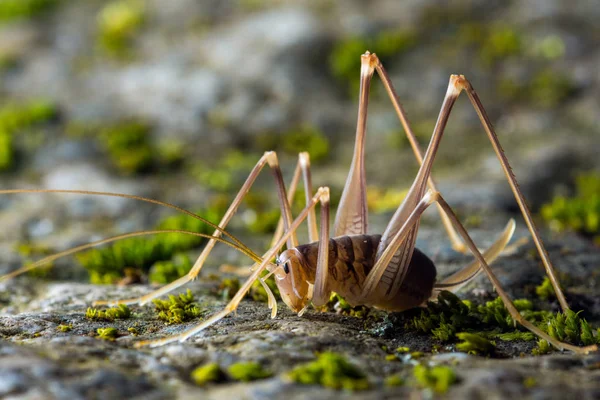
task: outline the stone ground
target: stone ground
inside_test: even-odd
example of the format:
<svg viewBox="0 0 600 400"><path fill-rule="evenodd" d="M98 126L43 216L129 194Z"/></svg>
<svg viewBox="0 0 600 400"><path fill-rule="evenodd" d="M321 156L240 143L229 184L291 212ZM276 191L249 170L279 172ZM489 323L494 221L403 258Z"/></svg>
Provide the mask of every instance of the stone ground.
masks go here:
<svg viewBox="0 0 600 400"><path fill-rule="evenodd" d="M492 399L517 398L556 399L572 398L591 399L600 397L600 354L581 356L559 352L537 357L530 355L535 342L498 342L498 351L492 359L456 352L454 345L445 345L432 354L435 343L429 336L405 332L401 315L373 312L365 319L310 310L302 317L294 316L281 301L278 317L271 320L265 304L244 299L236 315L230 316L185 342L149 349L134 349L133 343L141 339L163 337L180 331L194 323L167 326L157 320L150 306L133 306L133 318L108 323L86 320L83 314L93 300L129 297L147 293L152 289L144 284L125 287L92 285L78 282L36 281L28 277L2 283L0 327L0 395L13 399L64 398L90 398L103 399L126 398L160 399L165 398L263 399L396 398L400 396L415 398L437 397L428 390L419 388L411 378L415 360L386 361L384 347L391 349L402 346L427 354L417 362L433 365L450 365L460 379L447 393L447 398ZM583 308L585 317L597 326L600 319L600 307L597 268L600 262L600 252L586 240L572 234L548 241L549 252L558 269L570 271L571 286L567 287L567 296L575 309ZM367 373L373 389L355 393L295 384L287 380L284 374L296 365L313 360L317 352L332 351L341 353ZM221 383L202 388L192 383L190 373L194 368L210 361L226 366L239 361L256 361L274 373L273 377L248 383ZM537 261L527 255L532 245L527 245L516 254L503 257L493 267L514 296L531 296L532 287L541 281L542 271ZM453 254L444 243L444 235L425 224L419 244L434 257L443 276L466 262L466 256ZM220 309L226 304L213 293L217 282L202 279L189 285L207 315ZM483 276L462 292L468 297L490 299L490 286ZM114 343L95 338L96 328L114 326L120 335ZM397 372L406 377L405 386L392 388L384 386L384 378ZM474 236L485 246L493 237L490 229L473 229ZM62 324L73 324L71 332L61 332L56 328ZM140 334L134 337L126 330L134 326ZM519 228L517 236L525 235L524 228ZM556 303L546 306L556 310Z"/></svg>

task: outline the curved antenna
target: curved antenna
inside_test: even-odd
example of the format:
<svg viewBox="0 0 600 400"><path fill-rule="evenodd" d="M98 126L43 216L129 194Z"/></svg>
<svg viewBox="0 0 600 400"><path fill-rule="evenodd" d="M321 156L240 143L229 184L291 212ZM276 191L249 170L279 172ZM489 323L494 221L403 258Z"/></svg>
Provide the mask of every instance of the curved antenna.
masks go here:
<svg viewBox="0 0 600 400"><path fill-rule="evenodd" d="M203 222L227 236L238 246L253 254L257 257L260 257L238 239L234 236L218 226L218 225L190 211L172 204L140 196L117 193L96 191L78 190L48 189L6 189L4 190L0 190L0 194L38 193L54 193L73 194L92 195L112 197L118 197L142 201L163 206L176 210Z"/></svg>
<svg viewBox="0 0 600 400"><path fill-rule="evenodd" d="M224 243L241 252L250 258L255 262L260 262L263 260L254 253L243 248L234 243L222 238L200 233L182 230L149 230L145 231L140 231L132 232L103 239L68 249L43 258L29 265L20 268L7 274L0 276L0 282L20 275L62 257L76 253L80 251L104 244L127 238L146 235L169 233L176 233L187 234L215 240Z"/></svg>

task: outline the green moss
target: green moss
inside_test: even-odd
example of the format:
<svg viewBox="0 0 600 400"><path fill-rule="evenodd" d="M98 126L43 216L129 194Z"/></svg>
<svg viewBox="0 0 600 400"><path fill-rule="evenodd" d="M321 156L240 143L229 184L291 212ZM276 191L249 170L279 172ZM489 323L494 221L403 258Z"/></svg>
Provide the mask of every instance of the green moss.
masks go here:
<svg viewBox="0 0 600 400"><path fill-rule="evenodd" d="M396 387L403 386L405 382L403 378L399 375L393 375L386 377L384 381L385 386L390 387Z"/></svg>
<svg viewBox="0 0 600 400"><path fill-rule="evenodd" d="M559 232L566 230L572 230L592 236L600 234L600 174L593 172L580 175L576 179L576 189L575 196L568 198L560 196L555 197L552 202L542 206L541 211L541 215L549 224L552 229Z"/></svg>
<svg viewBox="0 0 600 400"><path fill-rule="evenodd" d="M537 347L532 350L532 354L535 355L542 355L550 353L552 351L552 347L549 343L549 342L543 339L539 339L537 343Z"/></svg>
<svg viewBox="0 0 600 400"><path fill-rule="evenodd" d="M261 364L254 362L241 362L230 365L227 369L227 372L230 377L235 380L240 381L247 382L270 377L272 373L261 366Z"/></svg>
<svg viewBox="0 0 600 400"><path fill-rule="evenodd" d="M153 158L154 149L150 139L151 126L145 122L137 121L130 121L117 124L107 128L101 131L99 138L103 146L107 151L112 163L117 167L120 172L129 175L146 171L151 167Z"/></svg>
<svg viewBox="0 0 600 400"><path fill-rule="evenodd" d="M169 300L154 299L155 311L158 315L158 318L164 321L168 324L177 324L185 322L200 316L202 312L195 299L191 291L188 289L186 293L181 293L177 296L173 295L169 295Z"/></svg>
<svg viewBox="0 0 600 400"><path fill-rule="evenodd" d="M579 316L580 312L575 312L571 310L568 310L564 313L557 313L548 318L541 324L541 328L553 338L558 340L567 342L578 345L585 345L600 344L600 339L594 336L591 328L585 319L583 319Z"/></svg>
<svg viewBox="0 0 600 400"><path fill-rule="evenodd" d="M58 330L62 332L68 332L72 330L73 329L73 325L71 324L66 325L62 324L58 326L57 329Z"/></svg>
<svg viewBox="0 0 600 400"><path fill-rule="evenodd" d="M402 54L413 48L416 43L416 36L412 31L402 30L384 30L375 35L353 37L341 40L336 44L332 50L329 62L330 70L334 77L350 89L350 95L355 96L358 92L359 88L360 66L360 55L364 53L368 50L377 54L380 59L385 63L394 57Z"/></svg>
<svg viewBox="0 0 600 400"><path fill-rule="evenodd" d="M457 381L455 373L450 367L444 366L436 366L429 368L420 364L414 367L413 374L419 386L431 389L435 392L441 394L446 393L451 385Z"/></svg>
<svg viewBox="0 0 600 400"><path fill-rule="evenodd" d="M254 154L250 154L236 150L226 153L217 163L209 164L198 162L192 169L191 173L200 183L218 192L228 192L234 189L238 189L260 157Z"/></svg>
<svg viewBox="0 0 600 400"><path fill-rule="evenodd" d="M555 294L554 289L550 280L546 275L541 285L536 286L535 291L539 298L543 300L547 300L555 297Z"/></svg>
<svg viewBox="0 0 600 400"><path fill-rule="evenodd" d="M112 327L108 327L104 328L98 328L97 330L98 338L101 339L109 341L113 341L117 338L118 334L118 332L116 328Z"/></svg>
<svg viewBox="0 0 600 400"><path fill-rule="evenodd" d="M138 336L139 332L138 331L135 327L130 327L126 330L133 336Z"/></svg>
<svg viewBox="0 0 600 400"><path fill-rule="evenodd" d="M145 17L145 11L144 2L137 0L116 0L108 3L101 9L97 17L98 43L108 54L116 56L123 56L129 48L135 36L139 31L143 24Z"/></svg>
<svg viewBox="0 0 600 400"><path fill-rule="evenodd" d="M88 319L92 320L109 321L113 321L116 319L127 319L131 317L131 311L128 306L124 304L121 304L116 307L111 308L107 310L101 310L94 308L88 307L85 316Z"/></svg>
<svg viewBox="0 0 600 400"><path fill-rule="evenodd" d="M459 351L473 354L488 355L493 354L495 349L495 344L481 336L473 333L462 332L455 335L460 340L463 342L457 344L456 347Z"/></svg>
<svg viewBox="0 0 600 400"><path fill-rule="evenodd" d="M218 295L224 300L231 300L235 295L240 288L240 283L239 279L235 278L224 278L221 282L218 288Z"/></svg>
<svg viewBox="0 0 600 400"><path fill-rule="evenodd" d="M171 282L178 278L183 276L189 272L192 267L192 263L188 256L182 252L174 255L172 260L155 262L149 269L149 279L151 283L166 284Z"/></svg>
<svg viewBox="0 0 600 400"><path fill-rule="evenodd" d="M480 56L483 62L488 65L494 64L496 62L504 60L509 57L521 54L522 50L522 42L520 34L510 27L499 25L489 27L486 33L481 39Z"/></svg>
<svg viewBox="0 0 600 400"><path fill-rule="evenodd" d="M528 341L533 341L538 337L532 333L528 331L513 331L515 332L510 332L493 334L492 336L501 340L506 341L513 341L517 340Z"/></svg>
<svg viewBox="0 0 600 400"><path fill-rule="evenodd" d="M367 205L370 210L376 213L382 213L396 210L406 196L409 190L388 189L384 189L373 186L367 186Z"/></svg>
<svg viewBox="0 0 600 400"><path fill-rule="evenodd" d="M149 236L135 237L121 240L102 248L98 248L83 252L76 255L77 261L88 270L91 282L97 284L114 284L124 277L126 268L133 268L145 273L152 270L151 280L161 283L161 281L169 282L173 279L184 275L188 264L181 252L197 247L204 242L202 237L173 233ZM162 230L183 230L206 234L210 234L214 231L210 226L201 221L186 215L176 215L165 218L156 225L155 229ZM197 210L196 213L210 221L219 221L224 211L222 205L218 204L203 210ZM172 264L160 264L155 266L155 262L172 260Z"/></svg>
<svg viewBox="0 0 600 400"><path fill-rule="evenodd" d="M342 355L330 352L326 352L319 355L316 361L299 366L295 368L287 374L288 378L295 382L308 385L319 385L335 389L358 390L367 390L370 386L365 374L359 369L347 361Z"/></svg>
<svg viewBox="0 0 600 400"><path fill-rule="evenodd" d="M57 113L57 109L54 104L46 100L41 99L22 104L9 103L0 108L0 171L5 171L14 166L16 149L14 136L35 125L46 122L56 117Z"/></svg>
<svg viewBox="0 0 600 400"><path fill-rule="evenodd" d="M209 383L213 383L220 382L226 379L225 374L221 368L218 363L209 363L202 366L195 368L191 373L191 378L194 383L199 386L204 386Z"/></svg>
<svg viewBox="0 0 600 400"><path fill-rule="evenodd" d="M307 152L310 154L311 162L317 163L323 160L328 156L330 147L329 142L322 132L313 126L304 125L285 133L281 136L283 141L282 146L283 151L294 156L301 152Z"/></svg>
<svg viewBox="0 0 600 400"><path fill-rule="evenodd" d="M0 22L4 22L29 18L39 15L52 9L60 2L57 0L3 0L0 3Z"/></svg>

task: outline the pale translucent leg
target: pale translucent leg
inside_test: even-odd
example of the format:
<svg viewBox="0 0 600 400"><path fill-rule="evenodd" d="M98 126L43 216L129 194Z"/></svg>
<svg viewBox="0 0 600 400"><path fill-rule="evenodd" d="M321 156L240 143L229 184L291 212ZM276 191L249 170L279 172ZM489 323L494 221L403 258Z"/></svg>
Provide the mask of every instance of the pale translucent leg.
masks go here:
<svg viewBox="0 0 600 400"><path fill-rule="evenodd" d="M176 341L184 341L188 338L194 335L220 320L232 312L236 310L240 302L250 289L253 283L257 280L268 265L270 261L285 243L288 238L292 236L299 226L307 217L310 212L319 202L324 203L329 202L329 189L325 187L317 189L317 192L310 202L290 225L284 234L271 249L264 254L260 263L253 273L239 290L223 311L217 313L207 319L200 324L179 334L158 340L142 341L135 344L136 347L149 346L154 347L164 345Z"/></svg>

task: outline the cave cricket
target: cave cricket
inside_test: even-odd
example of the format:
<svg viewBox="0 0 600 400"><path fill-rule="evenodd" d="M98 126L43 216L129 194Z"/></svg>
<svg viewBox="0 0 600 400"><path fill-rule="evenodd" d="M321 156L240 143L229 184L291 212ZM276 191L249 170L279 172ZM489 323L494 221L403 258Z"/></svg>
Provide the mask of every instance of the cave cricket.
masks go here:
<svg viewBox="0 0 600 400"><path fill-rule="evenodd" d="M424 305L429 301L434 301L442 290L456 292L481 272L485 272L514 321L561 350L583 353L597 350L597 346L579 347L556 340L522 317L488 265L505 250L514 232L515 222L511 219L504 230L489 248L481 252L435 185L430 175L434 160L453 106L461 92L465 92L473 106L491 143L527 225L563 312L569 308L553 268L507 158L478 95L468 80L463 75L451 75L438 119L426 151L422 153L389 77L376 54L367 52L361 57L359 105L355 144L351 166L335 218L333 230L330 235L330 193L328 187L319 187L313 195L309 153L301 153L288 192L286 190L276 152L266 152L254 167L218 225L212 223L180 207L144 197L114 193L74 190L1 190L0 194L19 193L63 193L123 197L166 206L203 221L215 229L213 235L177 230L157 230L133 232L108 238L60 252L3 276L0 280L11 278L63 256L95 246L129 237L162 233L180 233L205 237L209 240L188 274L146 295L137 298L94 302L94 305L145 304L197 278L209 254L217 242L223 242L245 254L253 260L252 273L223 310L181 333L160 339L136 342L136 347L158 346L177 341L183 341L212 325L234 311L257 279L265 289L272 318L277 314L277 302L264 280L273 274L283 301L293 311L302 315L311 302L316 308L325 305L333 292L339 293L351 306L365 305L388 311L400 311ZM369 88L375 71L379 75L407 136L420 167L412 185L382 234L369 234L364 156ZM281 218L269 250L260 257L225 229L259 174L267 164L272 170L277 189ZM415 246L421 214L435 203L454 250L474 255L475 261L438 283L434 263ZM305 189L306 206L296 218L292 217L290 204L301 178ZM308 222L310 244L300 245L295 232L304 220ZM316 205L320 204L320 233L317 227ZM265 270L269 271L268 276L260 277Z"/></svg>

